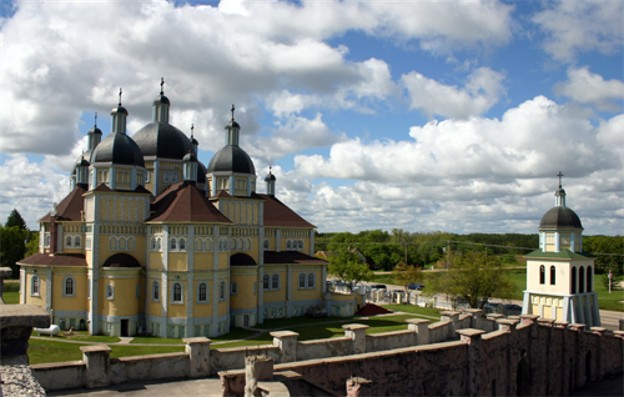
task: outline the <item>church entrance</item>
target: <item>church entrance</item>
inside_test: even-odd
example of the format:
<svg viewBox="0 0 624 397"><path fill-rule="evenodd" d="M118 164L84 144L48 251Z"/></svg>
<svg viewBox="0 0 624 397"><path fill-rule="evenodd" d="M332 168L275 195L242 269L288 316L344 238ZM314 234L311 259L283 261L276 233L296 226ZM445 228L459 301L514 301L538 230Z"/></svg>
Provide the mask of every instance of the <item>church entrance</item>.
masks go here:
<svg viewBox="0 0 624 397"><path fill-rule="evenodd" d="M127 319L122 319L121 321L121 325L120 336L125 337L129 336L129 320Z"/></svg>

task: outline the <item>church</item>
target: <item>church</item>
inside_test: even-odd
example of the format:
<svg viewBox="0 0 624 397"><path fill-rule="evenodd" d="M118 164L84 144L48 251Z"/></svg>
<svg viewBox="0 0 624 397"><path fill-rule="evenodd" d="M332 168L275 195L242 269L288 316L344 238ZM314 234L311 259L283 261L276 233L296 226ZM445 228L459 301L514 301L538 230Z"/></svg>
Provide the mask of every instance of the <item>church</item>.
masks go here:
<svg viewBox="0 0 624 397"><path fill-rule="evenodd" d="M198 143L191 130L190 137L169 123L170 101L164 94L161 80L161 89L153 103L153 120L131 136L125 131L128 112L122 105L120 89L118 105L112 110L112 132L104 137L97 124L88 133L88 148L76 163L71 175L72 191L40 220L40 252L20 261L20 303L40 306L49 312L53 323L64 329L86 329L92 334L131 336L145 333L162 337L218 336L230 332L232 327L253 326L267 319L301 316L312 311L351 316L357 308L353 297L334 297L326 291L327 262L313 256L315 227L278 199L275 195L276 177L269 171L265 178L266 194L256 192L257 177L253 161L239 145L241 126L235 121L233 105L230 123L225 127L226 143L212 158L207 167L198 161Z"/></svg>

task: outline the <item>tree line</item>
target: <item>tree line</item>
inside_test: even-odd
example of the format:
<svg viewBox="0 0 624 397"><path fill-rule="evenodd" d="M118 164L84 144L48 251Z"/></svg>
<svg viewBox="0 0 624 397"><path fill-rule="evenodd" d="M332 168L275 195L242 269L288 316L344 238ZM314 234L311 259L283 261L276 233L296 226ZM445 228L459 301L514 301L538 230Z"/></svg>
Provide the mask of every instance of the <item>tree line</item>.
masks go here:
<svg viewBox="0 0 624 397"><path fill-rule="evenodd" d="M38 232L29 230L24 220L17 210L13 209L9 215L4 225L0 225L0 267L10 267L12 270L11 278L19 278L19 266L15 263L25 257L38 252L38 247L39 241Z"/></svg>
<svg viewBox="0 0 624 397"><path fill-rule="evenodd" d="M421 233L411 233L398 228L391 231L372 230L355 233L346 232L328 233L316 233L315 242L317 251L328 257L333 253L344 255L345 251L361 257L372 271L391 271L400 263L421 267L444 266L452 255L481 250L499 257L502 262L523 265L522 256L539 248L539 238L537 234L522 234L516 233L494 234L483 233L459 234L443 232ZM583 251L595 257L595 273L602 274L612 271L615 276L622 275L624 260L624 236L583 236Z"/></svg>

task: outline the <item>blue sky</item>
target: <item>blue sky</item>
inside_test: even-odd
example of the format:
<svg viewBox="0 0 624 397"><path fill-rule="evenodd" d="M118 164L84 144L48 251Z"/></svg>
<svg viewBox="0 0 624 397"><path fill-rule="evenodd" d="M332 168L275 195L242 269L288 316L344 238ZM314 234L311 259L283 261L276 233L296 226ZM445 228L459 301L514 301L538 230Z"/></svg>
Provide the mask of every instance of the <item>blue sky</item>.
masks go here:
<svg viewBox="0 0 624 397"><path fill-rule="evenodd" d="M231 103L237 104L236 118L242 127L241 146L253 157L259 175L258 192L266 191L262 181L270 164L277 179L277 196L325 232L400 228L412 232L535 232L541 216L553 205L558 171L563 171L569 206L581 216L586 234L621 234L624 215L623 2L609 1L471 1L467 2L275 1L179 2L153 1L23 1L3 2L0 8L0 221L16 207L31 226L68 193L68 174L86 144L85 137L98 111L98 126L107 134L110 130L110 110L116 103L119 86L124 88L123 103L130 113L128 128L130 136L151 120L151 102L158 93L161 76L166 79L165 92L172 104L171 123L188 134L193 122L204 164L222 146Z"/></svg>

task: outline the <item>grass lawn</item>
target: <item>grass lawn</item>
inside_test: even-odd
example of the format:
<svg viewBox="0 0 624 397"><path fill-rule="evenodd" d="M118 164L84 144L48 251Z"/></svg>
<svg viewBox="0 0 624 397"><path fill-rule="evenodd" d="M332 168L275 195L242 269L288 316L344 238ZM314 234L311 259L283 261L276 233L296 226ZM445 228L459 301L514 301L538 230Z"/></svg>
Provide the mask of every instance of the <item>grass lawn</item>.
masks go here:
<svg viewBox="0 0 624 397"><path fill-rule="evenodd" d="M131 340L130 344L158 344L181 345L185 345L180 338L165 338L149 336L136 336Z"/></svg>
<svg viewBox="0 0 624 397"><path fill-rule="evenodd" d="M86 345L84 344L68 343L51 339L53 338L39 339L32 339L29 340L28 355L30 364L34 364L82 360L82 353L79 348ZM167 353L174 352L185 352L184 345L176 346L143 346L121 345L112 345L111 357L116 357L137 356L149 354Z"/></svg>
<svg viewBox="0 0 624 397"><path fill-rule="evenodd" d="M5 304L19 304L19 280L4 280L4 290L2 295L3 301L4 299Z"/></svg>
<svg viewBox="0 0 624 397"><path fill-rule="evenodd" d="M397 312L402 312L416 314L425 317L433 317L439 320L440 316L440 310L435 308L415 306L416 305L390 304L388 305L381 305L385 308Z"/></svg>

